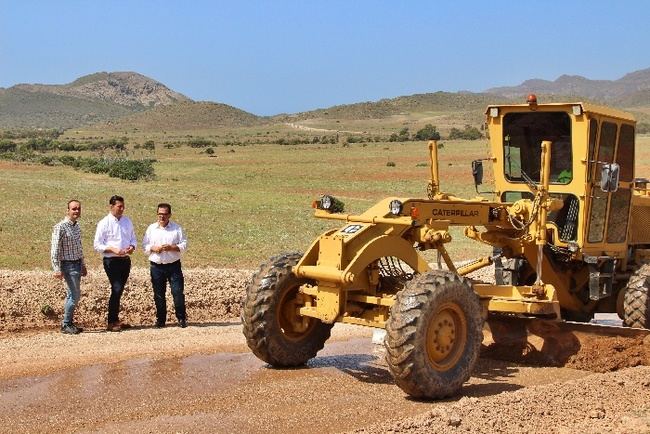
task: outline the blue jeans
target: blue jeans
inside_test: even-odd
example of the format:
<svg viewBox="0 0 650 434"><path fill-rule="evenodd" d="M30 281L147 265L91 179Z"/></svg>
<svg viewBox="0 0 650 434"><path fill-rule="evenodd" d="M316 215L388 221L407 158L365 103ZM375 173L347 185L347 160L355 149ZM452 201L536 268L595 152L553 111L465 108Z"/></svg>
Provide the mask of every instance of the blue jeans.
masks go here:
<svg viewBox="0 0 650 434"><path fill-rule="evenodd" d="M166 299L165 295L167 282L169 281L171 292L173 298L176 317L179 321L186 319L185 301L184 292L184 277L182 272L180 259L176 262L168 264L158 264L151 262L150 267L151 280L154 294L154 300L156 308L156 313L157 323L162 324L166 322L167 311L166 306Z"/></svg>
<svg viewBox="0 0 650 434"><path fill-rule="evenodd" d="M103 260L103 265L111 286L111 293L109 298L108 311L108 324L118 322L119 318L120 302L122 294L130 273L131 263L130 257L105 257Z"/></svg>
<svg viewBox="0 0 650 434"><path fill-rule="evenodd" d="M80 260L78 261L61 261L61 272L66 284L66 297L64 303L64 312L63 325L69 325L73 324L74 310L80 299L80 293L81 271L82 265Z"/></svg>

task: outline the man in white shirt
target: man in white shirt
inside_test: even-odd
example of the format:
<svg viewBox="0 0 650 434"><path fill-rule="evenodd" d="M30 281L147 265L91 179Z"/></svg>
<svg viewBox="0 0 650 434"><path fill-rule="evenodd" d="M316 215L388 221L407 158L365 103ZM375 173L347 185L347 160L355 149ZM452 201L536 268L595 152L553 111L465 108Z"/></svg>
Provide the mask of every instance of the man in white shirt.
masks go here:
<svg viewBox="0 0 650 434"><path fill-rule="evenodd" d="M115 195L109 199L110 210L109 214L98 222L94 240L94 249L103 255L103 265L111 286L111 292L108 305L108 331L119 331L123 328L127 328L128 324L121 323L119 320L120 300L130 273L131 263L130 256L136 248L136 238L132 222L129 218L123 215L125 207L123 197Z"/></svg>
<svg viewBox="0 0 650 434"><path fill-rule="evenodd" d="M156 327L161 328L165 326L167 314L166 305L166 284L169 282L177 320L180 327L187 327L184 291L184 277L182 271L180 257L187 247L187 239L180 225L170 221L171 211L171 205L167 203L160 203L157 208L157 222L152 224L147 228L142 243L145 254L149 255L151 280L153 289L156 309Z"/></svg>

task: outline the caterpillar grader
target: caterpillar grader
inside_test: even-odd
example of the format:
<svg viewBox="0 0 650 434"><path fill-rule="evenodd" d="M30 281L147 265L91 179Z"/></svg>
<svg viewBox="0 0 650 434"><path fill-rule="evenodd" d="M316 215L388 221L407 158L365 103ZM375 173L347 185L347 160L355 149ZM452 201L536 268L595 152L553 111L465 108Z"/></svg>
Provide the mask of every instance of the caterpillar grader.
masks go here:
<svg viewBox="0 0 650 434"><path fill-rule="evenodd" d="M469 378L480 352L484 325L503 319L564 324L568 321L589 322L596 312L617 313L625 326L647 333L650 326L650 181L635 176L635 120L629 113L582 102L538 104L536 96L530 95L525 104L493 105L486 109L486 123L490 144L490 156L470 163L478 197L464 199L442 192L438 172L438 145L430 141L431 177L426 198L388 197L359 215L345 213L343 202L327 194L314 203L316 217L340 221L342 226L324 232L303 253L283 253L261 265L248 287L241 319L248 346L258 358L277 368L303 365L322 349L334 323L339 322L385 329L386 362L397 386L415 398L440 399L457 393ZM492 247L492 253L460 266L452 259L445 246L452 241L451 226L464 226L464 236ZM494 281L486 282L469 279L471 272L494 264ZM483 164L492 164L493 191L483 193ZM421 252L436 249L440 264L430 264Z"/></svg>

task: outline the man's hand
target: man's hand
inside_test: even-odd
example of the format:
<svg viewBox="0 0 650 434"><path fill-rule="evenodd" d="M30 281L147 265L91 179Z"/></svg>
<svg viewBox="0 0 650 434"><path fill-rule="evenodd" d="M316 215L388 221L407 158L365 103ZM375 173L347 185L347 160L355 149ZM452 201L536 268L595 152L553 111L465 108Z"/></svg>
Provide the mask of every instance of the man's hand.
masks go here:
<svg viewBox="0 0 650 434"><path fill-rule="evenodd" d="M62 279L63 277L63 276L62 272L58 271L60 272L54 272L53 277L57 279Z"/></svg>
<svg viewBox="0 0 650 434"><path fill-rule="evenodd" d="M81 268L81 274L82 278L83 276L87 276L87 269L84 263Z"/></svg>

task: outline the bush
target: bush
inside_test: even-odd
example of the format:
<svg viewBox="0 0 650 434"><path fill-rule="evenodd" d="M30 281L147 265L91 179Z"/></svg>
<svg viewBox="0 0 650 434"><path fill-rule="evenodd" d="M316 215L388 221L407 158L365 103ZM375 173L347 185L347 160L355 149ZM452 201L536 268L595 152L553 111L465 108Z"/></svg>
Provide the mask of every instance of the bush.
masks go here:
<svg viewBox="0 0 650 434"><path fill-rule="evenodd" d="M205 150L205 153L209 155L213 155L215 152L213 148L210 147Z"/></svg>
<svg viewBox="0 0 650 434"><path fill-rule="evenodd" d="M483 137L480 131L476 127L472 127L469 125L465 125L464 129L460 130L456 128L452 128L450 131L449 138L451 140L458 139L471 140L475 140L479 139Z"/></svg>
<svg viewBox="0 0 650 434"><path fill-rule="evenodd" d="M217 146L217 144L215 141L202 138L192 138L185 143L188 145L194 148Z"/></svg>
<svg viewBox="0 0 650 434"><path fill-rule="evenodd" d="M646 134L650 133L650 123L642 122L641 122L637 124L636 129L636 133L639 134Z"/></svg>
<svg viewBox="0 0 650 434"><path fill-rule="evenodd" d="M408 141L410 140L410 136L408 127L404 127L398 132L400 133L393 133L389 138L389 142L403 142Z"/></svg>
<svg viewBox="0 0 650 434"><path fill-rule="evenodd" d="M428 140L440 140L440 135L436 127L430 124L426 124L423 128L417 131L414 137L414 140L419 140L423 141Z"/></svg>
<svg viewBox="0 0 650 434"><path fill-rule="evenodd" d="M0 152L15 152L17 148L17 145L12 141L7 139L4 139L0 140Z"/></svg>
<svg viewBox="0 0 650 434"><path fill-rule="evenodd" d="M141 160L133 160L119 159L113 161L109 168L108 173L109 176L126 180L151 179L154 175L153 160L149 159Z"/></svg>
<svg viewBox="0 0 650 434"><path fill-rule="evenodd" d="M396 163L392 161L390 161L386 163L386 166L389 167L395 167L396 165Z"/></svg>

